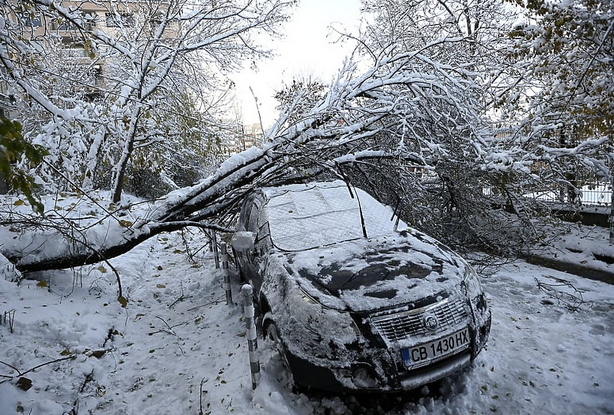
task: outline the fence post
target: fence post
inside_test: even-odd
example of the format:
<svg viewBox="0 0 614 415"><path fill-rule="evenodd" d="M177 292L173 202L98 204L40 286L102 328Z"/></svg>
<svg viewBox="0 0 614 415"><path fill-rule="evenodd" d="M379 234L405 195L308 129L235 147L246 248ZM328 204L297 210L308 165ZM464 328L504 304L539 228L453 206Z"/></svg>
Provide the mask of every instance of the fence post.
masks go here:
<svg viewBox="0 0 614 415"><path fill-rule="evenodd" d="M252 384L252 389L256 388L259 380L260 372L259 360L257 350L257 336L255 324L255 317L253 301L253 289L250 284L243 285L241 290L243 299L244 311L244 317L247 334L250 369Z"/></svg>
<svg viewBox="0 0 614 415"><path fill-rule="evenodd" d="M220 245L221 256L220 254L221 265L223 277L223 281L222 286L225 292L226 296L226 304L228 305L232 304L232 297L230 279L230 273L229 269L228 262L227 246L225 242L221 242Z"/></svg>
<svg viewBox="0 0 614 415"><path fill-rule="evenodd" d="M612 155L612 159L611 164L612 165L611 172L611 181L610 185L611 189L610 212L610 224L609 243L614 246L614 155ZM614 154L614 149L613 152Z"/></svg>
<svg viewBox="0 0 614 415"><path fill-rule="evenodd" d="M211 238L212 250L214 254L215 264L215 268L218 269L220 268L220 264L219 251L217 241L217 235L214 229L211 232Z"/></svg>

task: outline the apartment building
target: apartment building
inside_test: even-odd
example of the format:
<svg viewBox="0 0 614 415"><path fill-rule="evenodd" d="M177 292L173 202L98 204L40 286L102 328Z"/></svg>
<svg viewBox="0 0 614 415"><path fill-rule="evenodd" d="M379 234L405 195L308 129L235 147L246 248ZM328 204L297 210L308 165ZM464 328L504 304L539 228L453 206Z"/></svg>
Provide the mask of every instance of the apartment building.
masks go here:
<svg viewBox="0 0 614 415"><path fill-rule="evenodd" d="M258 123L252 123L254 124L244 125L243 128L243 143L245 148L256 146L260 146L262 143L263 135L264 135L263 131L263 127Z"/></svg>
<svg viewBox="0 0 614 415"><path fill-rule="evenodd" d="M238 124L233 128L231 128L228 134L224 135L221 144L221 150L223 155L231 155L239 153L251 147L258 147L262 144L263 136L263 129L259 123L255 123L253 124ZM229 124L233 124L230 121Z"/></svg>
<svg viewBox="0 0 614 415"><path fill-rule="evenodd" d="M170 4L169 0L124 0L120 2L110 0L97 2L87 1L61 1L61 7L66 10L78 11L82 17L76 21L72 22L62 18L57 13L45 12L27 7L19 0L9 0L4 6L3 14L10 19L16 29L9 35L25 41L56 66L54 71L71 78L75 91L63 91L71 96L70 92L90 100L98 98L107 85L110 78L110 69L114 61L108 42L101 41L101 36L120 40L124 45L141 38L151 38L161 23ZM0 110L6 114L11 111L12 104L11 91L6 77L0 77ZM162 38L170 40L176 37L179 29L178 23L172 22L167 25ZM43 74L45 68L40 68Z"/></svg>

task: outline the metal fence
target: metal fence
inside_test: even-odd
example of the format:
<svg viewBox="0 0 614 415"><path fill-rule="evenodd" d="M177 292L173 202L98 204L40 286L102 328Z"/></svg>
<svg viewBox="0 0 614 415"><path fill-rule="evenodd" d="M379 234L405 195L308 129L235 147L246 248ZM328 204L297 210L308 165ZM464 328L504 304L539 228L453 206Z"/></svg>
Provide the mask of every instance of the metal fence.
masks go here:
<svg viewBox="0 0 614 415"><path fill-rule="evenodd" d="M581 190L582 190L582 203L589 206L593 205L600 206L610 206L612 199L611 195L612 193L612 188L611 184L601 183L597 183L593 185L584 186Z"/></svg>
<svg viewBox="0 0 614 415"><path fill-rule="evenodd" d="M562 186L558 188L551 188L537 189L525 194L526 197L546 202L565 204L571 204L589 207L610 207L612 190L611 184L603 182L586 184L579 188L567 186ZM492 196L494 193L492 188L482 188L484 195Z"/></svg>
<svg viewBox="0 0 614 415"><path fill-rule="evenodd" d="M545 189L541 191L534 191L526 196L547 202L572 204L589 207L607 207L611 206L611 201L612 187L610 183L600 182L591 183L585 184L579 188L575 188L567 186L556 189Z"/></svg>

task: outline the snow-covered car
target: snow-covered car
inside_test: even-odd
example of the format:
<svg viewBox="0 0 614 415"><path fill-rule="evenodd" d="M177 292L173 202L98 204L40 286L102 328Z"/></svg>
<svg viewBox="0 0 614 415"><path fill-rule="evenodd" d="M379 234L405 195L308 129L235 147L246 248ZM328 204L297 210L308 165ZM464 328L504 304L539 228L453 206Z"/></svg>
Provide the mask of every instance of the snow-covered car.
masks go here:
<svg viewBox="0 0 614 415"><path fill-rule="evenodd" d="M247 198L242 208L232 243L238 270L242 278L252 284L264 334L275 341L296 384L332 391L353 392L409 390L433 382L469 365L485 345L490 330L491 314L477 274L465 260L441 243L395 219L392 208L381 204L365 192L337 181L258 189Z"/></svg>

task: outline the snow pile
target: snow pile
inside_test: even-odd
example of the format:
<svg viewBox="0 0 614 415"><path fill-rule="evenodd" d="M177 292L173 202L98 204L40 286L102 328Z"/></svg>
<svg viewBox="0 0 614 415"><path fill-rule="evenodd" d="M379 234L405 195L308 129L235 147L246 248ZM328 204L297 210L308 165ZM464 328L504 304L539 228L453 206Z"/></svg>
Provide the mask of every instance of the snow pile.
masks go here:
<svg viewBox="0 0 614 415"><path fill-rule="evenodd" d="M567 224L551 236L550 240L544 241L543 245L534 247L529 254L546 262L550 261L557 264L564 270L566 264L574 267L579 266L588 271L594 270L602 274L602 278L609 282L614 284L614 246L608 243L609 237L609 230L601 227L578 224Z"/></svg>

